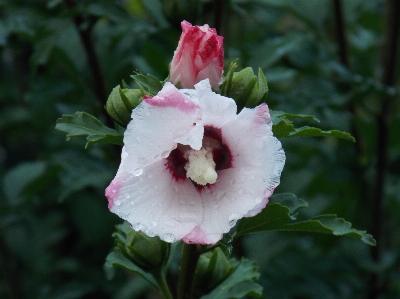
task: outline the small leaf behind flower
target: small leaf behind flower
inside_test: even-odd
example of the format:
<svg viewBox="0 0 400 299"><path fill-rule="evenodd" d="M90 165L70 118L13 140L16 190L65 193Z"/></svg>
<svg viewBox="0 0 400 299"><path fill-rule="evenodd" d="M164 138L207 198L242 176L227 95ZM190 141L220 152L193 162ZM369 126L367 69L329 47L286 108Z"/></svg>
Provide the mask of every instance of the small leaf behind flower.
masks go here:
<svg viewBox="0 0 400 299"><path fill-rule="evenodd" d="M77 112L73 115L63 115L62 118L59 118L56 123L56 129L67 133L67 141L72 137L81 136L87 136L87 142L85 148L92 144L102 142L115 144L119 145L123 145L123 135L113 129L107 127L96 118L88 113L82 112Z"/></svg>
<svg viewBox="0 0 400 299"><path fill-rule="evenodd" d="M330 234L338 236L346 236L358 239L369 245L375 246L376 242L371 235L365 232L351 228L351 223L335 216L337 215L323 215L315 217L309 220L298 222L290 222L296 219L296 214L299 208L306 208L306 203L302 200L298 199L294 194L278 194L271 197L271 203L266 206L263 211L253 217L241 219L238 224L236 233L234 238L247 234L268 231L298 231L322 233Z"/></svg>
<svg viewBox="0 0 400 299"><path fill-rule="evenodd" d="M200 298L203 299L221 299L242 298L246 296L256 296L258 297L262 295L262 287L258 284L253 281L258 279L260 275L256 268L258 268L255 262L244 259L240 261L235 260L231 258L230 262L235 268L232 272L221 284L208 294Z"/></svg>
<svg viewBox="0 0 400 299"><path fill-rule="evenodd" d="M146 272L126 258L119 250L116 250L110 253L109 253L106 259L106 262L105 266L108 267L118 267L126 269L135 273L139 275L152 284L153 286L158 287L158 286L151 274Z"/></svg>
<svg viewBox="0 0 400 299"><path fill-rule="evenodd" d="M284 114L278 117L274 116L271 112L273 123L272 129L274 136L279 137L314 137L327 136L341 138L354 142L355 142L355 138L351 134L337 130L322 131L320 128L305 126L299 128L295 128L291 120L286 119L286 115L289 118L300 118L313 120L318 121L314 116L305 115Z"/></svg>
<svg viewBox="0 0 400 299"><path fill-rule="evenodd" d="M139 86L140 89L144 90L143 95L144 95L148 92L149 94L154 96L155 95L162 89L163 85L164 84L155 77L149 74L146 76L140 73L136 74L131 76Z"/></svg>

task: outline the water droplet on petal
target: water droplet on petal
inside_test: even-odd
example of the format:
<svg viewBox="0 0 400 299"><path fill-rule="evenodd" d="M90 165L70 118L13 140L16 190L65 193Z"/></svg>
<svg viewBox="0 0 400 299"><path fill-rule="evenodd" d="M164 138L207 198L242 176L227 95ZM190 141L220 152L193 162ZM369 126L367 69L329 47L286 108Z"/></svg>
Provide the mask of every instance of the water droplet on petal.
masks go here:
<svg viewBox="0 0 400 299"><path fill-rule="evenodd" d="M156 234L154 230L152 229L150 229L146 231L146 234L150 237L154 237Z"/></svg>
<svg viewBox="0 0 400 299"><path fill-rule="evenodd" d="M219 200L223 199L226 195L226 192L224 191L222 191L218 193L217 198Z"/></svg>
<svg viewBox="0 0 400 299"><path fill-rule="evenodd" d="M217 203L214 207L215 210L218 210L220 207L219 203L218 205Z"/></svg>
<svg viewBox="0 0 400 299"><path fill-rule="evenodd" d="M134 201L130 201L130 204L133 205L136 203Z"/></svg>
<svg viewBox="0 0 400 299"><path fill-rule="evenodd" d="M232 184L230 185L235 185L236 181L235 179L232 179L230 183Z"/></svg>
<svg viewBox="0 0 400 299"><path fill-rule="evenodd" d="M187 204L186 203L184 200L180 200L180 204L183 205Z"/></svg>
<svg viewBox="0 0 400 299"><path fill-rule="evenodd" d="M171 151L167 150L163 152L162 151L161 158L167 158L169 156L170 152Z"/></svg>
<svg viewBox="0 0 400 299"><path fill-rule="evenodd" d="M260 197L258 199L257 197L254 201L256 204L257 202L257 204L262 202L262 198Z"/></svg>
<svg viewBox="0 0 400 299"><path fill-rule="evenodd" d="M170 243L174 242L176 240L175 236L169 233L168 233L163 236L163 240Z"/></svg>
<svg viewBox="0 0 400 299"><path fill-rule="evenodd" d="M245 193L244 189L240 189L239 191L239 195L244 195Z"/></svg>
<svg viewBox="0 0 400 299"><path fill-rule="evenodd" d="M151 223L153 226L157 226L157 222L155 221L151 221Z"/></svg>
<svg viewBox="0 0 400 299"><path fill-rule="evenodd" d="M131 225L131 228L136 231L139 231L142 227L141 223L137 222L139 223L135 223Z"/></svg>
<svg viewBox="0 0 400 299"><path fill-rule="evenodd" d="M194 206L197 204L194 202L190 202L189 205Z"/></svg>
<svg viewBox="0 0 400 299"><path fill-rule="evenodd" d="M116 190L114 189L113 188L112 193L116 193Z"/></svg>
<svg viewBox="0 0 400 299"><path fill-rule="evenodd" d="M131 173L135 176L139 176L143 173L143 169L136 169Z"/></svg>
<svg viewBox="0 0 400 299"><path fill-rule="evenodd" d="M117 206L121 205L121 201L120 200L116 200L115 199L114 204Z"/></svg>
<svg viewBox="0 0 400 299"><path fill-rule="evenodd" d="M150 180L153 176L151 173L147 175L147 176Z"/></svg>
<svg viewBox="0 0 400 299"><path fill-rule="evenodd" d="M131 195L127 194L126 193L125 198L129 199L131 197L129 196Z"/></svg>
<svg viewBox="0 0 400 299"><path fill-rule="evenodd" d="M179 192L179 188L177 186L173 186L173 191L177 193Z"/></svg>

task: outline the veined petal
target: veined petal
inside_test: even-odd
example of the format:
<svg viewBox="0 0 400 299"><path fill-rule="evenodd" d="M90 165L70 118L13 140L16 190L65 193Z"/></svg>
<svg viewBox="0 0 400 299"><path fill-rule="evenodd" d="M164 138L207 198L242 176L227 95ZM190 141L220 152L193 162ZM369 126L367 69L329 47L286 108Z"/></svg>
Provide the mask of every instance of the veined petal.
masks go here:
<svg viewBox="0 0 400 299"><path fill-rule="evenodd" d="M121 167L115 178L107 189L106 194L109 200L110 210L117 215L131 223L133 229L142 231L151 236L157 235L166 242L173 242L183 238L202 222L203 214L203 208L200 194L195 190L195 186L188 180L181 182L177 182L173 180L171 175L165 166L165 160L163 159L148 166L143 169L143 173L138 177L126 172Z"/></svg>
<svg viewBox="0 0 400 299"><path fill-rule="evenodd" d="M222 234L228 232L238 219L256 215L264 208L273 192L280 182L280 175L285 163L285 155L280 142L272 134L267 105L263 105L253 109L245 109L233 120L221 127L223 142L228 145L232 155L232 167L218 172L218 182L201 192L204 210L203 222L196 230L197 234L190 235L194 243L198 239L197 235L203 235L207 236L206 240L213 244L222 238Z"/></svg>
<svg viewBox="0 0 400 299"><path fill-rule="evenodd" d="M200 144L202 139L201 128L195 128L195 123L201 118L201 113L199 105L190 99L186 97L173 85L167 82L159 93L155 96L151 98L145 98L142 102L132 113L132 119L127 128L124 137L124 149L125 153L123 157L124 161L123 166L126 172L140 174L140 170L154 162L167 157L171 151L176 147L178 141L181 143L196 147ZM192 131L197 132L188 138L188 133Z"/></svg>

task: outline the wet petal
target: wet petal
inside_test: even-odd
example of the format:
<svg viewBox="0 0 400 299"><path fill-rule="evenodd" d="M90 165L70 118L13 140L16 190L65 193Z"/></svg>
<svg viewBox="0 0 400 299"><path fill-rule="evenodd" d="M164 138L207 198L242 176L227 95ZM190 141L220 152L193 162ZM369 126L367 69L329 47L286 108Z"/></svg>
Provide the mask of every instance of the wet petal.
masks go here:
<svg viewBox="0 0 400 299"><path fill-rule="evenodd" d="M162 158L166 158L169 154L176 146L177 142L190 145L197 148L200 143L201 145L202 135L201 127L195 128L194 123L200 119L201 114L199 105L183 95L179 90L170 83L166 83L163 88L157 95L152 98L145 98L141 104L132 112L132 119L128 126L124 135L125 153L126 162L124 163L125 171L131 173L138 172L146 166Z"/></svg>
<svg viewBox="0 0 400 299"><path fill-rule="evenodd" d="M106 191L107 196L111 205L109 205L111 211L129 222L136 231L140 230L151 236L157 235L162 239L168 242L173 242L183 238L202 222L203 210L200 194L196 190L193 184L188 180L179 183L174 180L165 166L165 160L163 159L148 166L143 169L143 173L139 176L135 176L120 169L115 178Z"/></svg>
<svg viewBox="0 0 400 299"><path fill-rule="evenodd" d="M214 243L222 238L222 234L228 232L238 219L255 215L261 211L268 202L268 198L272 195L274 189L279 185L281 172L285 162L285 156L280 142L272 136L270 120L267 113L269 108L265 105L252 109L243 109L236 119L222 126L222 135L224 142L228 145L233 157L233 167L218 172L218 182L202 193L204 212L204 218L200 228Z"/></svg>

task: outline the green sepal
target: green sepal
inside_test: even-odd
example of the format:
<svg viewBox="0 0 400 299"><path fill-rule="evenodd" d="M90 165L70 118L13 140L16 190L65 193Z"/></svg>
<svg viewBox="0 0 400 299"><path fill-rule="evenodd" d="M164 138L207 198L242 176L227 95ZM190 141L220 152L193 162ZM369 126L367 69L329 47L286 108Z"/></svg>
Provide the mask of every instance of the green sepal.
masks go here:
<svg viewBox="0 0 400 299"><path fill-rule="evenodd" d="M212 290L226 278L234 269L234 268L230 263L223 251L218 247L211 252L208 252L201 255L198 262L196 270L195 283L195 297L198 298L202 295L208 293Z"/></svg>
<svg viewBox="0 0 400 299"><path fill-rule="evenodd" d="M231 259L229 262L232 268L230 274L216 287L209 293L200 299L236 299L243 298L247 296L254 296L261 297L263 288L258 284L253 281L258 279L260 275L258 271L258 267L255 262L245 259L238 261L235 259Z"/></svg>
<svg viewBox="0 0 400 299"><path fill-rule="evenodd" d="M116 86L111 92L106 104L105 107L106 110L109 115L122 126L126 127L131 119L132 110L138 106L142 100L144 93L139 89L121 89L120 86Z"/></svg>
<svg viewBox="0 0 400 299"><path fill-rule="evenodd" d="M136 73L136 74L130 76L132 77L138 85L143 94L149 94L153 96L155 95L162 89L164 82L160 81L155 77L149 74L146 76L140 73Z"/></svg>
<svg viewBox="0 0 400 299"><path fill-rule="evenodd" d="M239 221L234 238L236 238L246 234L269 231L298 231L322 233L331 234L337 236L346 236L362 240L366 244L374 246L376 242L371 235L365 232L351 228L351 223L335 216L337 215L323 215L315 217L309 220L298 222L293 222L297 217L298 210L307 206L306 202L298 198L293 194L278 194L271 196L269 203L260 213L253 217L249 218L243 218Z"/></svg>
<svg viewBox="0 0 400 299"><path fill-rule="evenodd" d="M248 67L238 72L234 72L237 66L236 59L230 66L223 82L220 88L221 90L221 95L223 95L234 99L238 107L239 112L243 107L254 108L260 103L266 100L268 93L268 88L267 81L261 69L258 70L258 78L254 73L253 68Z"/></svg>
<svg viewBox="0 0 400 299"><path fill-rule="evenodd" d="M130 260L144 270L153 273L161 273L163 268L167 264L169 257L170 252L171 244L163 241L158 237L150 237L140 231L130 230L126 237L125 247L125 251Z"/></svg>
<svg viewBox="0 0 400 299"><path fill-rule="evenodd" d="M111 128L107 127L95 117L85 112L77 112L73 115L64 115L56 121L56 129L67 133L66 140L70 140L71 137L82 136L86 136L87 144L86 142L85 148L92 144L97 143L110 143L119 145L123 145L123 135Z"/></svg>
<svg viewBox="0 0 400 299"><path fill-rule="evenodd" d="M320 121L312 115L296 114L291 114L280 111L276 111L270 110L271 117L273 124L272 129L274 136L279 137L314 137L327 136L346 139L350 141L355 142L355 138L351 134L337 130L322 131L320 128L305 126L299 128L295 128L292 121L288 119L306 119L318 122Z"/></svg>

